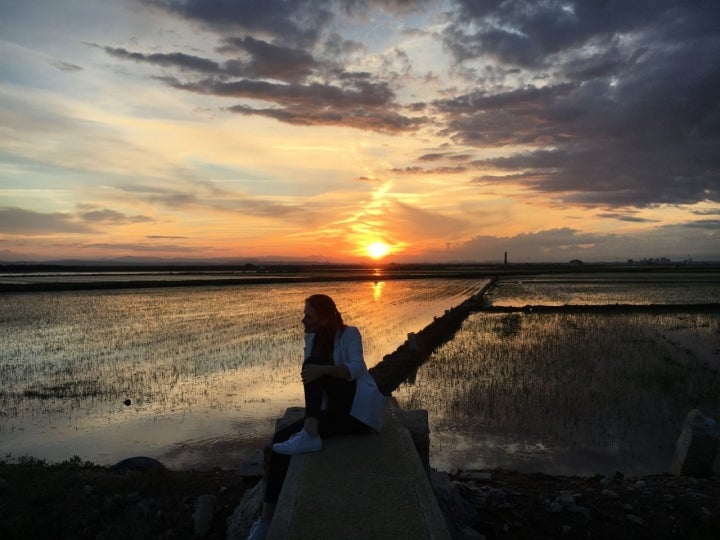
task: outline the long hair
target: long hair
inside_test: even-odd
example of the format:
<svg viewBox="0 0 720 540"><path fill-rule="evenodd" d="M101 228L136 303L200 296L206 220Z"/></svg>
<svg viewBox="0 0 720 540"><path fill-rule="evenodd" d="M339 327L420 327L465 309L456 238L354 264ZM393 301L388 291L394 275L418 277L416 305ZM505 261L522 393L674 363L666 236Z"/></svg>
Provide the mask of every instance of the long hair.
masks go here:
<svg viewBox="0 0 720 540"><path fill-rule="evenodd" d="M320 318L327 321L321 330L316 333L311 354L329 360L333 360L334 341L337 331L342 332L346 327L338 310L334 302L329 296L322 294L315 294L310 296L304 301L315 310Z"/></svg>
<svg viewBox="0 0 720 540"><path fill-rule="evenodd" d="M326 329L332 332L333 336L337 330L343 331L346 327L343 321L342 317L337 308L334 301L329 296L322 294L315 294L306 298L305 302L315 309L321 319L327 319Z"/></svg>

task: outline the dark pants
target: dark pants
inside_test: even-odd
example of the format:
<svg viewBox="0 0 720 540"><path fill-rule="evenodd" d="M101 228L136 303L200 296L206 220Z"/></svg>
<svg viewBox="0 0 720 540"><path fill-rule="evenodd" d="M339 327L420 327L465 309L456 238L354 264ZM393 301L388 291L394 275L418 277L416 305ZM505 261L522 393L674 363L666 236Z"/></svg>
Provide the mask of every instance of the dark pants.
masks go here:
<svg viewBox="0 0 720 540"><path fill-rule="evenodd" d="M318 426L320 437L325 437L355 433L368 432L370 428L350 415L356 389L356 381L349 381L327 376L324 376L304 385L306 417L318 418ZM264 501L273 504L277 502L289 465L291 456L274 453L270 446L265 448L266 483ZM271 443L284 442L303 428L304 418L276 431ZM308 357L303 364L333 365L332 360L327 360L316 357ZM327 397L326 409L322 409L323 396Z"/></svg>

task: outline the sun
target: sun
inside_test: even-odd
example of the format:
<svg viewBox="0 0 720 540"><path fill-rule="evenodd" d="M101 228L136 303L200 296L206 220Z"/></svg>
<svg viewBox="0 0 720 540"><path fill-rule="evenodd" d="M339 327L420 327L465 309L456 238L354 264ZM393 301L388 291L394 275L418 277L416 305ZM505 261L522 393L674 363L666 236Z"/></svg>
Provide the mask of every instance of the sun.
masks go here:
<svg viewBox="0 0 720 540"><path fill-rule="evenodd" d="M383 242L377 241L370 244L366 247L366 251L369 256L370 257L377 260L380 259L389 253L390 247Z"/></svg>

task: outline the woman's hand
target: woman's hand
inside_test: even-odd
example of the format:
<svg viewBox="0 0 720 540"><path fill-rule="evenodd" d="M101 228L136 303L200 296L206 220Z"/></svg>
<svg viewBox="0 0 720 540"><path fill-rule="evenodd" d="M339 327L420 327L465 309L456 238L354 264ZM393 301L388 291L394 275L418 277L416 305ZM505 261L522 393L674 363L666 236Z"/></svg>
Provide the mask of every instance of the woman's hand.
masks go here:
<svg viewBox="0 0 720 540"><path fill-rule="evenodd" d="M301 372L301 376L302 382L306 384L315 380L325 375L327 366L318 365L314 364L308 364L303 368Z"/></svg>

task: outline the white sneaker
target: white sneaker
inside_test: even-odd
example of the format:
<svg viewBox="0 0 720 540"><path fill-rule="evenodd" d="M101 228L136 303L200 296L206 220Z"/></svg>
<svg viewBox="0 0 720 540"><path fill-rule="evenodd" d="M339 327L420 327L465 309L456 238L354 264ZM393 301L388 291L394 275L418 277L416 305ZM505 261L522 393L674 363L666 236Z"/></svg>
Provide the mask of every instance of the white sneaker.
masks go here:
<svg viewBox="0 0 720 540"><path fill-rule="evenodd" d="M263 521L259 519L254 522L248 535L247 540L264 540L267 536L270 524L270 521Z"/></svg>
<svg viewBox="0 0 720 540"><path fill-rule="evenodd" d="M310 436L303 427L301 431L293 435L286 441L273 444L272 449L277 453L285 455L293 455L318 451L322 449L322 442L320 436Z"/></svg>

